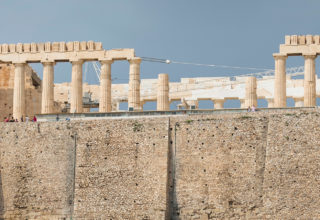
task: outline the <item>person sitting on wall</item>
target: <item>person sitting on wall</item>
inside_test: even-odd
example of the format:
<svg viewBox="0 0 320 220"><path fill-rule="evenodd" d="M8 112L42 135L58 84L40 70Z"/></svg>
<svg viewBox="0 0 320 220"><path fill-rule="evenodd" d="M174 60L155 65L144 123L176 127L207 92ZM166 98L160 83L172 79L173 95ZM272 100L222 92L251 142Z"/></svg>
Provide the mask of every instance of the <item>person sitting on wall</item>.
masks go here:
<svg viewBox="0 0 320 220"><path fill-rule="evenodd" d="M247 110L247 112L251 112L251 107L249 106Z"/></svg>
<svg viewBox="0 0 320 220"><path fill-rule="evenodd" d="M15 122L14 118L12 116L11 119L10 118L9 122Z"/></svg>
<svg viewBox="0 0 320 220"><path fill-rule="evenodd" d="M33 122L37 122L37 119L35 115L32 120Z"/></svg>
<svg viewBox="0 0 320 220"><path fill-rule="evenodd" d="M251 111L253 112L257 111L256 110L255 106L253 105L252 104Z"/></svg>
<svg viewBox="0 0 320 220"><path fill-rule="evenodd" d="M9 122L9 118L5 117L4 120L4 122Z"/></svg>

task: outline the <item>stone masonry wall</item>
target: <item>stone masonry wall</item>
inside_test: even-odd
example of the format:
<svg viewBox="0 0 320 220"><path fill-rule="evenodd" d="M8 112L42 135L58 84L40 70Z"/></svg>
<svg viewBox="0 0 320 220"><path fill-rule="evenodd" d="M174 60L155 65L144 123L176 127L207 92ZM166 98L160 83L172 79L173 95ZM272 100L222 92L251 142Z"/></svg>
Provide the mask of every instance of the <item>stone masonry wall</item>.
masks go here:
<svg viewBox="0 0 320 220"><path fill-rule="evenodd" d="M320 147L320 111L315 109L310 111L282 111L213 115L157 117L134 119L113 119L60 122L20 123L0 123L0 213L4 219L57 219L61 218L84 219L276 219L316 219L320 217L320 202L318 198L320 191Z"/></svg>
<svg viewBox="0 0 320 220"><path fill-rule="evenodd" d="M168 134L168 119L150 119L148 120L105 120L88 123L77 124L76 129L78 133L77 150L77 163L75 197L75 215L76 219L86 218L87 219L164 219L166 214L167 194L167 176Z"/></svg>

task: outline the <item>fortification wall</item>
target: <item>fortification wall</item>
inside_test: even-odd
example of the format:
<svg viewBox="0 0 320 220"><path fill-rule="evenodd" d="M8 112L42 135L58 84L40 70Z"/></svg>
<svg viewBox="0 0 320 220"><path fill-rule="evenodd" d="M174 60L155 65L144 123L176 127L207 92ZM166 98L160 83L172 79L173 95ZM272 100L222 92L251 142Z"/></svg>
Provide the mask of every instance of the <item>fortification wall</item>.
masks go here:
<svg viewBox="0 0 320 220"><path fill-rule="evenodd" d="M0 210L4 218L55 219L65 217L93 219L220 219L230 218L239 219L261 218L280 219L302 218L307 219L320 217L320 203L318 197L320 189L319 169L320 113L317 109L311 111L300 111L260 113L241 113L237 114L163 117L132 119L113 119L63 122L25 123L0 123L0 163L1 167Z"/></svg>
<svg viewBox="0 0 320 220"><path fill-rule="evenodd" d="M70 216L72 205L74 179L73 175L74 155L74 141L72 137L72 132L66 125L60 128L61 125L56 125L48 123L44 124L32 123L1 123L0 156L2 188L1 195L3 202L2 207L2 211L4 218L13 219L32 219L37 218L46 219L47 217L56 218L63 216Z"/></svg>
<svg viewBox="0 0 320 220"><path fill-rule="evenodd" d="M164 119L150 119L148 120L107 120L77 124L76 129L78 133L77 150L77 163L75 197L75 218L85 217L91 219L165 219L167 200L168 128L168 120Z"/></svg>

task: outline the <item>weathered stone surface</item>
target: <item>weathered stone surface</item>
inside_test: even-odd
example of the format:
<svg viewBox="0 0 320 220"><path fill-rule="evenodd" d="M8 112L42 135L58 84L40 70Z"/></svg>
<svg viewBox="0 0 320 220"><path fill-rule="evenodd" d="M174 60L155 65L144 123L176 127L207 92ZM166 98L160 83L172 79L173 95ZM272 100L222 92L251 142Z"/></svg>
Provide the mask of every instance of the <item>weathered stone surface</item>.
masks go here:
<svg viewBox="0 0 320 220"><path fill-rule="evenodd" d="M213 115L176 116L133 119L114 119L61 122L25 123L0 123L0 209L2 217L9 219L57 219L62 218L85 219L264 219L318 219L320 214L320 203L318 199L320 186L319 172L320 110L298 111L282 111Z"/></svg>

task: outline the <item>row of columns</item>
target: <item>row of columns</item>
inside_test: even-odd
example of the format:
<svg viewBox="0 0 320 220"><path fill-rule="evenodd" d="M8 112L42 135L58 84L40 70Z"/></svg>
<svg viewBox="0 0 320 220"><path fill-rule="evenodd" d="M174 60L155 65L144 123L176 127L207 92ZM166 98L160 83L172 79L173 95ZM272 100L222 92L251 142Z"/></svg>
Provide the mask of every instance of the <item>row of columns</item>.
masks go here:
<svg viewBox="0 0 320 220"><path fill-rule="evenodd" d="M275 64L275 73L274 100L273 107L286 107L286 62L287 56L280 54L274 54ZM41 114L53 113L54 109L54 68L55 62L44 61L43 63L43 72L42 101ZM14 95L13 102L13 117L18 118L25 115L25 67L26 63L15 63ZM303 106L308 107L316 105L316 95L315 54L305 54L304 95ZM72 65L71 99L70 104L70 113L79 113L83 111L82 94L83 94L82 85L82 70L83 60L71 61ZM101 60L100 93L99 108L99 112L110 112L112 108L111 103L111 65L114 60ZM130 60L128 105L129 109L140 110L142 109L140 101L140 68L141 58L134 58ZM169 110L169 79L167 74L159 74L158 82L157 105L157 110L162 111ZM257 82L255 77L248 77L246 83L246 98L240 107L257 106ZM216 109L223 109L224 100L215 99L214 102ZM302 105L300 99L298 106Z"/></svg>
<svg viewBox="0 0 320 220"><path fill-rule="evenodd" d="M110 112L112 108L111 103L111 68L112 60L103 60L101 63L100 88L100 97L99 112ZM43 80L42 103L42 113L53 113L54 75L54 62L43 62ZM83 112L82 99L82 61L73 61L72 64L71 100L70 113ZM141 109L140 96L140 70L139 66L140 62L139 60L130 61L130 74L129 93L129 107L137 109ZM25 107L18 104L24 104L23 100L24 94L24 82L24 64L16 64L15 83L16 88L15 91L14 106L21 111L14 109L15 114L14 117L22 116L25 113L22 111ZM170 110L169 89L169 79L168 74L159 74L158 78L157 99L157 111L165 111ZM241 107L257 106L257 92L256 94L257 83L255 77L248 77L246 83L246 98L240 103L242 103ZM215 109L223 109L224 99L213 99Z"/></svg>
<svg viewBox="0 0 320 220"><path fill-rule="evenodd" d="M15 68L14 79L13 111L13 117L19 119L26 115L25 88L25 73L26 63L14 63ZM42 62L43 66L42 96L41 113L44 114L54 113L54 68L55 62L46 61ZM70 106L70 113L79 113L83 112L83 91L82 72L83 60L71 61L72 67L71 95ZM111 65L114 60L101 60L100 95L99 112L110 112L112 108L111 105ZM138 111L141 107L140 102L140 68L141 58L134 58L129 61L130 65L129 78L129 82L128 107Z"/></svg>
<svg viewBox="0 0 320 220"><path fill-rule="evenodd" d="M304 78L304 92L303 107L311 107L316 105L316 83L315 64L316 54L304 54L305 63L304 64L305 69ZM275 64L275 74L274 97L274 107L286 107L286 63L287 55L279 54L274 54Z"/></svg>

